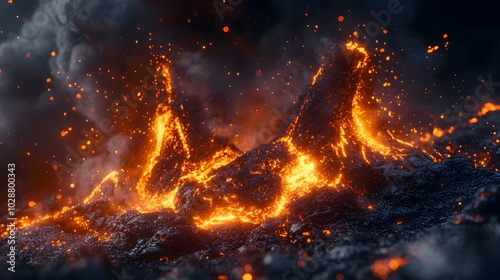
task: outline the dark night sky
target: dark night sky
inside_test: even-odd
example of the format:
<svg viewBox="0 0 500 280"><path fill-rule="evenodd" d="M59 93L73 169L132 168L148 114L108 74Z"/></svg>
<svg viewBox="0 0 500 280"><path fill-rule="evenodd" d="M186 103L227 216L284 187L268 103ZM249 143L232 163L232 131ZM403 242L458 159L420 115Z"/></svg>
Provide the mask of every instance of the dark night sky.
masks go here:
<svg viewBox="0 0 500 280"><path fill-rule="evenodd" d="M107 142L96 148L96 154L89 157L94 166L75 171L76 178L67 178L60 184L51 166L54 161L65 162L66 146L75 147L83 136L79 131L92 127L95 121L112 116L107 110L113 100L140 83L140 79L147 73L151 53L167 55L173 62L173 71L183 77L183 84L177 89L189 98L200 98L213 113L208 125L247 138L246 145L256 145L255 135L274 108L282 109L290 106L297 96L305 90L322 57L333 44L345 42L356 26L374 20L370 12L386 9L388 0L366 1L244 1L220 20L211 1L99 0L75 0L13 1L1 0L0 8L0 173L3 181L7 162L17 163L19 195L36 200L48 197L60 190L67 191L70 181L89 180L84 177L98 169L121 168L125 158L130 157L141 139L131 143L121 141L130 134L118 124L116 132L105 137ZM393 16L386 28L389 33L376 36L366 45L372 54L383 46L392 59L381 68L395 71L389 75L382 70L378 79L396 75L400 77L385 98L402 94L405 121L429 127L429 115L439 116L465 96L473 94L478 74L486 77L491 73L494 81L500 80L498 69L500 62L500 22L493 1L417 1L401 0L402 12ZM143 112L131 117L133 125L147 129L143 117L149 115L151 106L141 106ZM71 126L75 130L62 138L60 132ZM428 55L427 47L440 46L438 51ZM15 40L11 34L21 34L25 39ZM120 149L120 156L113 155L110 150ZM231 30L225 33L221 30L227 25ZM285 80L273 79L279 73ZM261 70L262 76L256 77L256 70ZM338 16L344 16L346 20L339 22ZM78 90L78 86L85 88L85 93ZM170 42L172 51L165 50ZM385 54L376 57L384 61ZM448 51L443 47L448 40ZM108 98L102 97L105 90ZM83 97L75 97L81 92Z"/></svg>

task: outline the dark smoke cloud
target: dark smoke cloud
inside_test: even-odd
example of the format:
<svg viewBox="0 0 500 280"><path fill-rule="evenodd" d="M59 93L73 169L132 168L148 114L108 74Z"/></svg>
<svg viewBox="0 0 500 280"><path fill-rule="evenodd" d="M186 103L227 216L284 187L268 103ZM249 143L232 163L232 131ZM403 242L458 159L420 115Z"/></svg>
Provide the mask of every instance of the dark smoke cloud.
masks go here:
<svg viewBox="0 0 500 280"><path fill-rule="evenodd" d="M231 138L240 148L248 149L271 139L279 124L286 116L286 111L306 89L321 62L321 56L327 55L333 44L345 42L357 27L375 20L371 13L387 9L388 0L326 1L245 1L225 13L222 22L211 1L99 0L84 1L52 0L19 4L14 0L14 4L0 3L0 70L0 166L13 161L19 165L19 192L37 198L60 189L67 189L68 180L60 184L51 166L54 161L65 162L66 146L74 147L85 137L79 131L92 127L105 117L115 120L109 111L111 102L141 83L151 58L149 46L153 46L153 53L165 53L173 62L173 73L182 78L174 82L180 95L186 98L200 99L204 105L207 129L216 134ZM498 62L499 30L493 9L484 8L492 3L456 1L413 1L401 0L402 12L391 17L387 35L381 34L368 41L360 39L372 53L383 45L393 59L386 64L394 69L394 74L380 71L377 83L397 74L404 83L396 83L389 89L376 88L378 96L389 100L400 94L407 103L400 106L385 104L404 114L409 126L427 126L430 115L439 115L474 89L479 74L485 76L492 72L495 81ZM114 134L105 136L109 143L100 145L99 149L75 174L81 182L87 174L96 174L96 167L103 169L120 168L141 142L128 143L124 126L117 122ZM145 130L147 117L151 115L156 100L147 100L140 113L131 112L132 123ZM441 50L429 56L426 52L428 45L439 45ZM75 97L77 91L74 83L86 89L81 100ZM448 51L442 50L445 41L441 36L449 34L450 47ZM71 125L75 130L63 138L59 133ZM120 157L113 156L111 146L120 148ZM226 34L221 30L224 26L231 28ZM11 34L21 35L23 39L14 39ZM344 16L345 20L340 22L338 16ZM70 109L76 105L76 113ZM109 98L104 98L105 89Z"/></svg>
<svg viewBox="0 0 500 280"><path fill-rule="evenodd" d="M109 114L106 110L111 102L96 94L80 99L75 98L80 86L90 93L97 89L110 91L111 100L126 88L104 81L108 78L95 75L90 79L86 73L95 73L99 67L113 70L112 75L119 76L128 70L118 56L125 54L128 47L119 37L132 27L126 23L136 14L137 7L146 8L138 1L40 1L37 8L32 10L31 14L22 15L23 26L18 29L4 30L5 35L0 46L0 80L0 127L2 166L9 162L15 162L18 167L18 190L21 195L25 195L28 189L35 197L49 189L53 190L68 188L67 181L83 180L74 178L59 182L52 169L52 162L57 161L64 163L68 147L74 148L78 142L85 139L81 131ZM71 126L75 131L63 139L59 133ZM75 176L86 169L74 169ZM88 176L93 174L94 169L89 169ZM49 102L49 96L53 96L55 101ZM53 79L50 83L46 82L47 78ZM70 110L75 105L76 112ZM115 160L108 163L117 164Z"/></svg>

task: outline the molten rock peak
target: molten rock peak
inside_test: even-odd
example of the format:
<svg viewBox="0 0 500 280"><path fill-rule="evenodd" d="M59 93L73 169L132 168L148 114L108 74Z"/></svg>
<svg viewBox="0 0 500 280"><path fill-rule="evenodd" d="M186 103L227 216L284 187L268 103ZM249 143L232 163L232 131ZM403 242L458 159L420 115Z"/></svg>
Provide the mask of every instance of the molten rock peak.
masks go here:
<svg viewBox="0 0 500 280"><path fill-rule="evenodd" d="M377 132L375 108L377 104L372 92L371 83L374 68L369 63L368 55L365 49L351 42L345 46L337 46L330 57L326 58L307 93L301 96L295 114L283 124L283 129L272 142L243 153L227 142L213 140L201 126L200 105L195 102L178 102L179 97L172 94L160 117L166 114L171 121L163 122L171 133L163 143L159 158L152 171L152 175L147 185L154 186L149 190L159 197L167 192L170 205L162 204L191 219L200 227L204 228L229 222L240 222L257 224L267 219L284 214L289 203L317 188L326 186L335 188L341 185L342 176L369 164L390 154L395 158L396 151L400 152L405 149L384 132Z"/></svg>

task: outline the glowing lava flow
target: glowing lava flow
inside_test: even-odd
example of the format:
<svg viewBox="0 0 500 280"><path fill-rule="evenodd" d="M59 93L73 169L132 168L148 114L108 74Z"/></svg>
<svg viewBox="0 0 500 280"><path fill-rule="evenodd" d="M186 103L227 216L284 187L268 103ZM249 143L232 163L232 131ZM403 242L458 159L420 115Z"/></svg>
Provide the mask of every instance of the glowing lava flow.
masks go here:
<svg viewBox="0 0 500 280"><path fill-rule="evenodd" d="M267 207L258 207L258 205L243 205L237 195L229 194L222 199L230 205L224 206L217 206L205 217L195 216L194 221L197 226L201 228L209 228L215 225L221 225L230 222L237 222L257 224L261 223L266 220L272 218L285 214L288 205L292 201L311 192L315 188L326 186L332 186L334 187L340 183L341 173L331 182L319 175L314 159L306 154L298 150L289 137L287 136L274 141L275 144L282 145L287 149L284 151L294 158L288 163L284 164L278 160L267 163L262 163L257 169L244 175L250 177L253 175L257 176L268 173L275 174L280 174L279 184L281 188L279 197ZM226 179L227 182L234 180L231 177ZM211 198L204 197L202 198L211 201ZM236 177L240 174L236 173Z"/></svg>
<svg viewBox="0 0 500 280"><path fill-rule="evenodd" d="M270 143L243 154L228 143L216 143L204 136L195 135L192 113L187 105L179 102L175 94L169 67L163 67L165 103L159 105L149 128L150 138L146 154L135 188L136 193L120 211L134 210L145 214L169 208L178 214L188 216L199 228L209 228L213 226L236 222L258 224L268 219L286 214L289 204L298 198L308 194L321 187L337 188L343 185L342 179L347 163L361 160L368 164L378 156L402 159L404 148L397 145L412 146L375 127L374 119L378 116L377 102L367 85L375 71L369 63L369 56L365 49L357 44L350 42L344 47L353 55L351 63L335 63L328 61L322 65L314 77L309 91L298 108L298 113L289 123L283 133ZM83 201L83 205L104 199L103 183L111 180L117 188L119 181L119 172L112 171ZM27 224L32 224L49 219L54 219L75 207L65 207L60 211ZM342 51L337 51L333 56L338 60L342 59Z"/></svg>
<svg viewBox="0 0 500 280"><path fill-rule="evenodd" d="M404 158L403 147L398 148L388 145L389 140L393 140L404 146L413 147L410 143L396 138L389 131L376 130L374 122L379 116L379 110L368 110L362 107L363 102L371 104L378 102L374 96L370 96L370 100L362 100L368 96L362 94L363 88L366 87L364 79L360 79L358 85L356 96L353 100L353 104L352 115L355 126L356 137L363 143L362 152L365 161L369 162L365 154L365 147L366 147L386 157L389 156L396 160ZM356 50L364 55L364 59L359 62L356 67L359 68L365 68L369 67L368 62L369 55L365 48L358 45L357 43L351 42L346 44L346 48L351 51ZM375 71L373 68L368 71Z"/></svg>
<svg viewBox="0 0 500 280"><path fill-rule="evenodd" d="M210 178L209 174L214 170L230 162L239 155L230 149L216 151L207 161L195 162L191 161L191 148L188 143L188 137L186 134L186 130L179 116L174 113L173 105L174 101L172 89L171 76L168 67L164 67L163 71L164 83L167 95L167 104L159 104L155 117L154 123L151 128L152 133L155 137L150 141L153 147L148 155L148 159L139 181L136 186L139 199L132 208L142 213L152 212L168 208L176 211L175 202L179 187L184 182L190 180L195 180L199 182L205 182ZM178 166L182 173L178 180L164 192L150 192L151 176L159 160L166 157L179 157L183 159L173 163ZM167 154L164 152L167 147ZM179 108L183 109L182 104Z"/></svg>
<svg viewBox="0 0 500 280"><path fill-rule="evenodd" d="M305 195L310 192L315 188L325 186L330 186L335 187L340 184L342 176L340 172L333 181L329 181L325 178L322 178L316 167L316 163L311 157L304 153L299 151L295 145L292 142L290 138L285 138L280 140L286 143L290 153L296 155L296 160L291 165L286 168L286 172L283 177L283 181L284 187L282 197L278 200L273 208L276 209L272 213L271 217L276 217L284 213L286 208L290 202L297 198Z"/></svg>
<svg viewBox="0 0 500 280"><path fill-rule="evenodd" d="M165 194L156 194L152 195L148 193L148 185L153 169L157 163L162 151L163 147L171 140L173 127L175 127L178 120L174 119L172 112L162 105L158 109L155 121L151 131L155 131L154 145L154 149L149 155L148 162L143 172L143 174L136 187L140 200L139 204L137 204L137 210L140 212L156 211L162 208L170 208L174 209L174 201L176 190L175 189ZM145 202L149 200L149 204Z"/></svg>
<svg viewBox="0 0 500 280"><path fill-rule="evenodd" d="M194 224L201 228L209 228L215 225L237 222L257 224L271 218L285 214L288 206L292 201L313 191L314 189L327 186L336 188L341 185L343 162L352 152L361 153L364 160L369 163L367 151L385 156L397 157L399 150L389 147L386 143L393 139L388 135L381 132L376 132L372 121L373 113L364 105L377 102L371 95L367 96L364 81L367 72L374 72L368 62L369 56L365 49L354 43L347 43L346 49L355 55L354 64L342 66L348 71L341 79L349 78L348 82L356 83L353 91L349 85L339 92L327 88L330 83L328 65L323 65L313 78L312 87L325 88L330 92L318 98L327 98L328 102L341 102L331 106L340 106L338 116L331 115L332 120L324 119L325 123L330 123L329 133L335 138L329 139L311 132L315 124L308 123L311 113L311 107L319 95L311 93L306 95L297 115L288 126L286 133L271 143L252 151L242 154L229 147L220 147L203 160L196 160L191 156L197 150L190 146L189 136L182 120L184 106L176 106L171 77L168 68L164 68L165 87L167 94L167 103L158 107L151 130L152 138L147 161L141 177L136 186L139 199L130 207L142 213L152 212L167 208L174 210L176 213L191 216ZM158 183L155 178L162 180L164 175L153 177L155 173L169 173L169 170L178 170L178 176L160 183L160 191L151 192L151 186ZM358 141L359 151L351 146ZM347 90L344 96L342 90Z"/></svg>
<svg viewBox="0 0 500 280"><path fill-rule="evenodd" d="M311 93L306 95L297 115L286 129L286 133L271 143L241 155L227 148L216 152L209 160L198 162L191 162L188 155L183 163L183 174L168 193L150 196L147 201L148 208L140 208L140 211L152 211L167 207L179 212L190 215L196 225L201 228L209 228L215 225L237 222L258 224L270 218L277 217L287 212L287 207L292 201L313 191L314 189L327 186L337 188L341 183L344 162L353 150L352 144L358 142L359 150L354 153L361 153L365 161L369 163L367 151L399 159L403 156L401 147L395 148L399 144L407 144L383 132L376 132L372 113L366 104L373 104L377 102L372 95L366 96L364 81L368 72L373 73L368 63L368 54L365 49L354 43L348 43L345 48L357 56L353 66L343 66L353 73L346 73L344 79L357 84L353 94L350 86L345 86L346 96L342 96L342 90L322 95ZM311 116L310 106L319 97L328 98L329 102L341 102L339 110L339 116L325 122L332 124L328 135L340 135L340 138L328 139L310 132L315 124L308 123ZM331 83L328 76L327 65L323 65L313 78L312 86L318 85L320 89ZM174 116L173 124L163 133L170 135L175 134L174 127L183 127ZM161 135L158 134L156 148L159 146ZM336 152L332 154L327 150L329 146ZM157 148L152 157L159 157ZM252 186L252 180L259 182L256 186ZM183 140L179 132L178 141ZM256 159L249 161L248 156ZM262 198L262 193L269 197ZM331 161L326 158L337 158ZM388 147L390 141L395 142ZM296 140L297 136L303 140ZM184 150L190 150L189 146Z"/></svg>
<svg viewBox="0 0 500 280"><path fill-rule="evenodd" d="M65 214L73 210L80 205L77 204L72 206L63 206L60 210L53 213L44 215L38 218L32 219L26 216L21 217L18 221L19 222L17 226L18 229L22 229L31 226L40 224L47 221L53 221L62 218L63 214ZM112 171L105 176L94 188L90 194L83 199L83 204L89 204L99 199L96 197L100 194L103 197L104 184L111 182L114 189L118 187L119 179L118 172ZM74 220L79 226L86 227L89 231L88 224L81 221L81 216L80 218L75 216ZM2 238L7 235L7 231L3 231L1 235Z"/></svg>

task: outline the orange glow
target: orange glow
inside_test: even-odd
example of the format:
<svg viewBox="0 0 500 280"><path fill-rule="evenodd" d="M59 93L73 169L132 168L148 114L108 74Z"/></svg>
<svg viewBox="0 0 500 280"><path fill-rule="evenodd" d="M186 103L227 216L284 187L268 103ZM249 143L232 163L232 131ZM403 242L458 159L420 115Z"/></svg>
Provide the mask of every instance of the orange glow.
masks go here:
<svg viewBox="0 0 500 280"><path fill-rule="evenodd" d="M215 188L216 171L236 161L242 154L229 146L222 146L206 154L203 159L197 158L196 147L191 147L192 140L189 134L192 124L183 121L184 108L174 94L170 70L167 64L155 70L162 72L163 80L162 89L157 91L157 99L166 101L158 105L148 124L147 135L148 140L144 149L144 155L135 169L133 185L130 189L134 192L126 206L120 206L119 211L134 210L144 214L170 208L175 212L185 211L179 205L178 196L179 189L186 183L196 186L194 193L208 205L207 210L201 214L197 213L191 216L193 223L200 228L205 229L229 223L243 223L258 224L268 219L287 214L291 202L320 188L330 188L334 190L343 187L343 166L326 176L323 170L325 164L320 156L293 142L292 135L298 120L297 116L287 128L286 134L274 140L290 157L287 161L276 158L251 171L250 174L263 174L269 172L278 177L279 195L263 207L249 206L235 195L231 194L217 198L221 203L207 193ZM356 149L367 164L374 160L374 154L400 159L404 156L403 149L396 147L400 144L406 147L413 145L394 137L390 132L380 129L377 123L380 111L367 105L378 105L379 101L372 96L366 97L365 91L369 89L369 80L364 78L365 73L375 74L375 68L369 64L369 55L366 49L358 43L348 42L345 47L358 57L356 63L351 66L356 76L360 78L347 104L345 123L331 123L338 131L339 138L332 140L324 147L342 159L347 158L352 149ZM87 204L106 198L109 193L124 185L123 179L125 171L108 171L102 173L104 177L80 203ZM176 177L167 182L163 181L159 189L154 190L152 186L159 168L164 168L166 173L169 167L176 171ZM76 206L64 206L59 212L31 221L26 221L26 225L59 217L66 212L71 210ZM319 80L326 66L319 68L312 80L312 86ZM75 217L75 223L88 229L88 221ZM90 143L79 146L80 150L91 150ZM252 279L251 271L246 271L243 279ZM66 136L72 129L61 130L61 136ZM167 167L158 165L165 160L170 160ZM387 266L391 269L397 264L388 262ZM223 178L228 183L235 178ZM244 183L238 183L237 187L245 187ZM332 231L325 229L324 233L329 235ZM76 98L82 98L81 93L77 93ZM74 188L76 183L71 183L69 188ZM166 98L160 98L160 94L166 94Z"/></svg>
<svg viewBox="0 0 500 280"><path fill-rule="evenodd" d="M83 202L83 204L88 204L93 201L96 196L100 194L103 195L102 188L102 186L105 182L110 181L114 183L114 187L116 188L118 183L118 178L117 174L119 174L115 171L112 171L102 179L102 180L94 189L90 194L90 195L85 198Z"/></svg>
<svg viewBox="0 0 500 280"><path fill-rule="evenodd" d="M356 128L356 133L358 138L365 144L373 150L383 155L387 156L391 153L391 149L384 143L386 140L382 134L378 132L374 132L370 127L371 123L365 116L365 111L360 108L360 101L357 99L355 99L353 105L353 118Z"/></svg>
<svg viewBox="0 0 500 280"><path fill-rule="evenodd" d="M433 46L428 46L427 54L428 52L429 54L435 52L433 51L437 51L439 48L439 46L435 45L437 46L431 47Z"/></svg>
<svg viewBox="0 0 500 280"><path fill-rule="evenodd" d="M78 206L78 204L72 206L63 206L61 210L57 211L52 214L47 214L38 218L34 219L30 219L27 217L23 217L17 221L20 223L17 227L19 229L35 225L50 219L55 220L61 218L63 214L64 214ZM97 200L96 198L99 194L103 195L102 190L103 184L109 181L113 182L115 188L117 187L118 181L118 174L116 171L112 171L104 177L98 185L94 189L89 196L88 196L83 200L83 204L88 204L92 202ZM75 217L71 217L72 221L77 225L85 229L85 230L89 230L89 222L82 217L78 216L73 216ZM28 206L32 207L36 205L36 202L30 201ZM63 198L59 193L58 198L59 199ZM2 233L2 237L6 235L6 232ZM74 185L72 182L71 184L73 187Z"/></svg>
<svg viewBox="0 0 500 280"><path fill-rule="evenodd" d="M447 129L442 129L436 126L436 127L433 128L432 133L425 133L425 135L419 138L420 142L424 143L428 143L433 141L433 139L438 138L440 138L447 134L451 134L455 129L455 128L456 127L452 126Z"/></svg>
<svg viewBox="0 0 500 280"><path fill-rule="evenodd" d="M478 113L478 116L483 116L490 112L496 111L500 110L500 105L496 105L492 103L486 103L481 109Z"/></svg>
<svg viewBox="0 0 500 280"><path fill-rule="evenodd" d="M344 20L344 16L339 16L338 19L339 22L343 22Z"/></svg>
<svg viewBox="0 0 500 280"><path fill-rule="evenodd" d="M223 32L228 33L229 31L229 27L228 26L224 26L223 28Z"/></svg>
<svg viewBox="0 0 500 280"><path fill-rule="evenodd" d="M158 107L154 121L150 131L153 135L150 151L148 154L147 162L142 172L142 176L136 186L139 199L135 206L136 210L143 213L155 211L166 208L176 210L175 201L178 189L183 182L190 181L196 181L206 185L211 176L207 175L214 170L229 163L236 158L237 154L228 149L217 152L208 160L203 162L193 163L184 162L182 165L183 175L180 179L169 191L153 194L148 191L149 181L154 168L158 162L164 147L172 146L179 142L181 150L180 151L188 161L191 157L191 148L188 144L186 130L179 117L175 116L170 106L173 100L172 95L172 87L169 69L165 67L162 75L166 78L164 85L168 94L167 99L167 104L162 104Z"/></svg>
<svg viewBox="0 0 500 280"><path fill-rule="evenodd" d="M335 186L339 184L342 177L342 174L337 175L337 178L332 182L328 182L325 178L321 178L316 170L316 164L310 156L298 150L293 144L290 138L285 138L280 140L287 144L290 154L296 155L296 160L291 165L287 167L283 177L284 187L282 197L278 200L273 208L275 212L271 213L271 217L281 215L286 208L289 202L310 192L315 188L326 186Z"/></svg>
<svg viewBox="0 0 500 280"><path fill-rule="evenodd" d="M312 85L313 85L315 84L318 77L318 76L322 73L323 69L324 68L320 67L317 73L313 76Z"/></svg>
<svg viewBox="0 0 500 280"><path fill-rule="evenodd" d="M164 138L169 136L166 135L167 125L174 122L172 122L172 117L171 112L167 110L161 105L158 110L156 119L152 130L156 132L153 145L153 149L150 153L149 159L140 181L138 183L136 188L140 197L145 199L147 196L147 184L151 175L153 169L157 162L161 152L165 140ZM173 202L167 201L168 206L173 209ZM157 200L156 196L153 202Z"/></svg>
<svg viewBox="0 0 500 280"><path fill-rule="evenodd" d="M341 185L342 172L340 172L330 180L321 176L318 167L318 162L310 155L299 149L293 142L290 136L298 120L297 116L287 129L287 135L274 141L285 145L288 149L288 153L295 159L282 168L278 164L270 166L275 174L280 174L282 184L280 198L269 207L262 209L254 207L243 207L234 196L224 198L230 205L216 207L206 216L197 216L193 217L196 225L201 228L206 228L231 222L238 222L258 224L267 219L280 216L287 213L287 208L290 202L311 192L315 189L326 186L335 188ZM355 137L360 142L362 154L366 162L370 163L366 153L369 151L399 159L402 158L401 149L391 148L387 141L392 140L404 145L412 147L412 145L375 129L375 124L371 122L377 114L362 107L362 103L364 103L362 91L365 85L360 81L352 106L352 118L354 122ZM337 143L332 143L331 146L340 157L347 157L346 147L350 142L346 132L348 124L339 128L341 137ZM346 46L348 50L354 51L363 55L364 59L358 62L355 68L365 71L368 67L368 53L364 48L353 42L349 42ZM209 182L205 172L199 172L202 168L195 172L190 173L182 178L196 181L202 184L207 188ZM322 73L324 68L320 68L314 77L312 83L314 84ZM202 198L210 204L212 200L208 197Z"/></svg>
<svg viewBox="0 0 500 280"><path fill-rule="evenodd" d="M404 258L395 258L391 259L380 259L375 261L371 267L372 272L374 276L380 279L387 279L390 273L390 272L395 271L406 264L407 260Z"/></svg>
<svg viewBox="0 0 500 280"><path fill-rule="evenodd" d="M56 52L54 51L52 51L51 54L52 57L55 57L56 56Z"/></svg>
<svg viewBox="0 0 500 280"><path fill-rule="evenodd" d="M436 126L433 130L433 136L438 137L438 138L443 136L445 132L441 129L437 127Z"/></svg>

